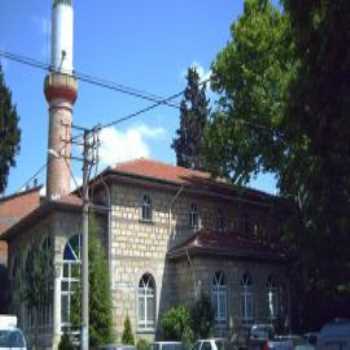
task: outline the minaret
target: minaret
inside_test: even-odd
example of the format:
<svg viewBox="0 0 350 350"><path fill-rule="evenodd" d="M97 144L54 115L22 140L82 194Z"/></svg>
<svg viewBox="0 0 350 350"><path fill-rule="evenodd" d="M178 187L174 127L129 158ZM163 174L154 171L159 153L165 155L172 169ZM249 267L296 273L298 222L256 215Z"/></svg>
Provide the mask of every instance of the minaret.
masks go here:
<svg viewBox="0 0 350 350"><path fill-rule="evenodd" d="M73 75L73 13L72 0L53 0L52 14L51 63L52 70L45 79L44 92L49 105L49 125L48 148L47 183L47 198L53 200L62 197L70 192L70 161L69 157L71 152L71 130L73 107L77 97L77 82Z"/></svg>

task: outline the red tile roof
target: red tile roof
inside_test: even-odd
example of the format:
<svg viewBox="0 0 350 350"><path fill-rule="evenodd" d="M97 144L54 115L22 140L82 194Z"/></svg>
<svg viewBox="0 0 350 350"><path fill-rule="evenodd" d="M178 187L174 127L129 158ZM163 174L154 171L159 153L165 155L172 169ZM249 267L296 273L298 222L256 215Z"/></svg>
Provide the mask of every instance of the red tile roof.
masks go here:
<svg viewBox="0 0 350 350"><path fill-rule="evenodd" d="M0 199L0 236L4 232L10 227L34 210L40 205L40 191L42 186L39 186L23 192L17 193Z"/></svg>
<svg viewBox="0 0 350 350"><path fill-rule="evenodd" d="M204 254L207 256L213 255L230 256L238 258L253 258L261 260L284 261L288 258L287 252L284 248L269 244L264 244L252 239L245 238L234 232L200 231L183 243L169 251L168 256L171 258L176 258L184 256L188 253L192 255L199 254Z"/></svg>
<svg viewBox="0 0 350 350"><path fill-rule="evenodd" d="M147 178L153 180L159 180L204 190L211 190L219 192L236 192L234 193L244 192L246 196L256 199L261 198L273 197L273 196L263 192L245 187L238 187L221 178L213 178L210 173L206 172L189 169L183 167L166 164L161 162L143 158L139 158L134 160L118 163L110 169L118 174L134 176Z"/></svg>

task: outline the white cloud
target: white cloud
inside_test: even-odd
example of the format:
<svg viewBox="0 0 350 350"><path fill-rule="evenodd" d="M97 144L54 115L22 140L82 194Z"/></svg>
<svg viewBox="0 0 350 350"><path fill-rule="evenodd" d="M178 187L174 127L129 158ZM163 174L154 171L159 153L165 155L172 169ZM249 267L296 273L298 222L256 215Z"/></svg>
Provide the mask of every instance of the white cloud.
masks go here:
<svg viewBox="0 0 350 350"><path fill-rule="evenodd" d="M151 154L150 145L146 142L151 139L153 140L162 139L165 134L165 130L161 128L153 128L144 124L141 124L137 126L131 127L125 131L116 130L115 128L107 128L102 130L100 134L101 145L99 154L101 162L105 165L111 165L117 162L120 162L142 157L146 158L150 158Z"/></svg>

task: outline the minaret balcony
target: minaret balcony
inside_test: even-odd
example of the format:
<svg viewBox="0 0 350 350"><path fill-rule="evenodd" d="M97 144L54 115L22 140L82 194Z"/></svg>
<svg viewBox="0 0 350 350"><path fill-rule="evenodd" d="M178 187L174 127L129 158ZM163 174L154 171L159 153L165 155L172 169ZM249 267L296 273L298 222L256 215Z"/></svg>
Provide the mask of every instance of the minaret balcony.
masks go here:
<svg viewBox="0 0 350 350"><path fill-rule="evenodd" d="M69 74L61 73L54 72L47 75L45 79L44 88L45 95L48 102L59 98L68 100L73 105L77 97L77 93L78 87L77 79L73 76Z"/></svg>

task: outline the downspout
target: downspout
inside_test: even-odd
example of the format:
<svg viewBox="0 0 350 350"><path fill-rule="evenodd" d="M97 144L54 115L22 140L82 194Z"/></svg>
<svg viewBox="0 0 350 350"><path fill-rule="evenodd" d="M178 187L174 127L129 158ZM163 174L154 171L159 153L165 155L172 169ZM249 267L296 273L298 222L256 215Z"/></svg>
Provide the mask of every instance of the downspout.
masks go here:
<svg viewBox="0 0 350 350"><path fill-rule="evenodd" d="M103 178L102 176L101 178L101 182L103 185L106 191L107 201L107 208L106 206L107 214L107 252L108 266L110 281L110 286L112 289L112 284L113 280L112 275L112 230L111 226L112 220L111 199L111 195L109 186L106 183Z"/></svg>
<svg viewBox="0 0 350 350"><path fill-rule="evenodd" d="M175 195L172 199L169 206L169 233L172 234L172 208L175 202L182 192L184 188L184 185L181 185L181 186Z"/></svg>
<svg viewBox="0 0 350 350"><path fill-rule="evenodd" d="M186 255L188 262L189 263L192 274L192 279L193 285L194 297L196 301L197 297L197 292L196 279L195 270L193 265L192 260L190 256L188 248L186 248Z"/></svg>

